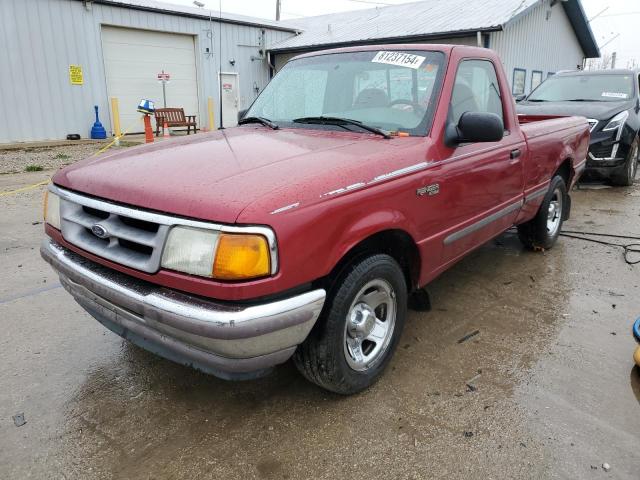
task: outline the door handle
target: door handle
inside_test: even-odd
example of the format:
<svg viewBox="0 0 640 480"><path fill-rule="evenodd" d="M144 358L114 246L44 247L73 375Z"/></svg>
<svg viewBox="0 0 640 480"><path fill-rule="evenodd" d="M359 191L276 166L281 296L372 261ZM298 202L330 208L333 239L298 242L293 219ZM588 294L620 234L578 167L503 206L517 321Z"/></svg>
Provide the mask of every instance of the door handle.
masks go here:
<svg viewBox="0 0 640 480"><path fill-rule="evenodd" d="M521 150L519 149L515 149L510 152L510 159L515 159L520 157L521 155Z"/></svg>

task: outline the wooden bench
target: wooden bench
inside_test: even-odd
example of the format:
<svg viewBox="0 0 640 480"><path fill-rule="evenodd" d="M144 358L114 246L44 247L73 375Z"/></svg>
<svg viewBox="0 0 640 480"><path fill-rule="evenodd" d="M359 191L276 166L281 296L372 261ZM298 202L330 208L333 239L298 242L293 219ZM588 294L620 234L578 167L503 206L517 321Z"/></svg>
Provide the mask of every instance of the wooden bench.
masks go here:
<svg viewBox="0 0 640 480"><path fill-rule="evenodd" d="M194 115L185 116L184 109L182 108L160 108L155 110L156 132L156 136L159 136L161 127L164 135L164 125L166 121L167 127L187 127L187 134L190 134L192 126L195 134L196 132L196 116Z"/></svg>

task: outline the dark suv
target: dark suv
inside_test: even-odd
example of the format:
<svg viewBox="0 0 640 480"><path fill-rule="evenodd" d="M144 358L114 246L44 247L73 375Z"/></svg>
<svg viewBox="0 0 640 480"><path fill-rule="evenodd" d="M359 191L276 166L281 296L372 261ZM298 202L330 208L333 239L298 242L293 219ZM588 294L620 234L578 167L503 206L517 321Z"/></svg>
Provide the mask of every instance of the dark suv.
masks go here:
<svg viewBox="0 0 640 480"><path fill-rule="evenodd" d="M640 117L639 70L603 70L601 71L571 71L561 72L549 78L517 105L517 113L522 114L547 115L577 115L586 117L591 125L591 139L585 175L609 180L616 185L630 186L633 182L638 168Z"/></svg>

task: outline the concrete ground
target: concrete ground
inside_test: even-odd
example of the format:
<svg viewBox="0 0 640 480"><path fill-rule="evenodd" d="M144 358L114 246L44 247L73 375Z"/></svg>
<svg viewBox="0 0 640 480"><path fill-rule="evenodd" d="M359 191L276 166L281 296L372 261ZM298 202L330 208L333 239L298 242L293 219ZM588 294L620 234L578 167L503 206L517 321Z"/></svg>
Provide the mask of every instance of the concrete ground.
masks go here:
<svg viewBox="0 0 640 480"><path fill-rule="evenodd" d="M58 140L31 142L24 142L9 144L0 144L0 175L34 171L55 170L71 164L100 152L105 147L115 150L145 144L144 134L131 134L123 136L116 146L111 137L104 140L94 140L86 139L75 141ZM175 129L171 131L171 136L182 136L187 134L183 130ZM154 137L154 141L162 141L166 139L162 136Z"/></svg>
<svg viewBox="0 0 640 480"><path fill-rule="evenodd" d="M554 249L543 254L524 251L513 234L506 234L471 255L431 284L433 310L428 313L411 312L397 353L380 381L365 393L347 398L330 394L304 381L289 363L267 378L243 383L224 382L156 357L127 343L98 324L69 297L39 254L42 188L0 198L0 380L0 478L86 478L335 479L346 478L423 479L427 478L524 479L638 479L640 474L640 373L632 367L633 340L629 328L640 312L640 265L626 266L619 249L562 237ZM640 236L640 186L573 192L574 215L564 228ZM47 172L0 176L0 192L43 180ZM27 424L17 427L11 417L23 412ZM463 343L457 341L474 330L481 332Z"/></svg>

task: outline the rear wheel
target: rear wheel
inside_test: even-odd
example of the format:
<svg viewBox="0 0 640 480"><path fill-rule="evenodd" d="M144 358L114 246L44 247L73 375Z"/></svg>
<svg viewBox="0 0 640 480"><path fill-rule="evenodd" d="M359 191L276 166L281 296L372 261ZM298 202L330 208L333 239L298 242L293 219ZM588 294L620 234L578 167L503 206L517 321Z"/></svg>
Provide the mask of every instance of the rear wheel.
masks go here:
<svg viewBox="0 0 640 480"><path fill-rule="evenodd" d="M632 144L623 170L619 174L612 175L611 180L614 185L621 186L629 186L633 185L636 175L638 167L639 145L638 138L636 138Z"/></svg>
<svg viewBox="0 0 640 480"><path fill-rule="evenodd" d="M531 220L518 226L518 235L522 243L529 249L549 249L553 247L560 233L568 205L568 198L565 182L562 177L557 175L552 180L548 191L535 217Z"/></svg>
<svg viewBox="0 0 640 480"><path fill-rule="evenodd" d="M397 262L391 256L379 254L368 257L356 263L338 280L337 285L326 304L321 317L305 342L299 346L294 356L294 362L299 371L309 380L326 389L341 394L353 394L366 388L376 381L387 365L397 345L403 328L407 310L407 287L404 274Z"/></svg>

